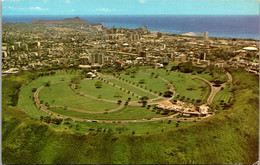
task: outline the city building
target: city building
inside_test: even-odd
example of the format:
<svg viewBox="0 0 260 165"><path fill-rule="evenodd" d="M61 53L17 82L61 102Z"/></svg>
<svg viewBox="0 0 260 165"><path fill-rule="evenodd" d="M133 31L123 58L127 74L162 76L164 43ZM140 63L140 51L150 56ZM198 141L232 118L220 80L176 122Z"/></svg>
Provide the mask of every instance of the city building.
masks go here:
<svg viewBox="0 0 260 165"><path fill-rule="evenodd" d="M86 57L81 57L80 59L80 63L83 65L89 65L90 64L90 60L88 56L84 56Z"/></svg>
<svg viewBox="0 0 260 165"><path fill-rule="evenodd" d="M203 38L204 40L208 40L209 38L208 31L205 31L203 34Z"/></svg>
<svg viewBox="0 0 260 165"><path fill-rule="evenodd" d="M180 54L180 62L186 62L186 55L182 54L181 56Z"/></svg>
<svg viewBox="0 0 260 165"><path fill-rule="evenodd" d="M21 46L22 50L27 51L28 51L28 44L22 44Z"/></svg>
<svg viewBox="0 0 260 165"><path fill-rule="evenodd" d="M119 60L116 60L115 62L115 66L118 70L119 69L122 67L123 61Z"/></svg>

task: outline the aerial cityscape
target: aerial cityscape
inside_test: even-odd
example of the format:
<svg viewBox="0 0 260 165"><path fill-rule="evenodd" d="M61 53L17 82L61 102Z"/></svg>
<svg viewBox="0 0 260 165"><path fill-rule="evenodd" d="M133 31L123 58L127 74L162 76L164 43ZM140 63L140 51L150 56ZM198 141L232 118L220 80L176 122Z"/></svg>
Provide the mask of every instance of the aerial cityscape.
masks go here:
<svg viewBox="0 0 260 165"><path fill-rule="evenodd" d="M196 2L190 0L176 1L138 0L134 1L103 0L96 2L89 0L80 0L54 1L4 0L3 5L2 40L2 163L7 164L251 164L258 163L259 143L259 21L259 9L255 7L259 2L254 0L218 1L203 0Z"/></svg>

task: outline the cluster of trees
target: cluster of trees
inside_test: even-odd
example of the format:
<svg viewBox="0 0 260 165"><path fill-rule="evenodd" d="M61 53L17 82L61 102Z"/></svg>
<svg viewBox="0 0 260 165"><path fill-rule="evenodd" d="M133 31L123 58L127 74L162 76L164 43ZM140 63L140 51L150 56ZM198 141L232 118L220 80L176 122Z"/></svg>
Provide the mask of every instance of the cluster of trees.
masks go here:
<svg viewBox="0 0 260 165"><path fill-rule="evenodd" d="M52 118L49 116L40 116L40 120L49 124L50 123L57 124L55 125L60 125L62 123L63 119L57 118Z"/></svg>
<svg viewBox="0 0 260 165"><path fill-rule="evenodd" d="M193 62L184 62L186 63L181 63L176 66L172 66L171 71L173 71L177 70L184 73L190 73L194 72L201 73L205 71L205 68L199 67L194 66L192 63Z"/></svg>
<svg viewBox="0 0 260 165"><path fill-rule="evenodd" d="M95 87L98 88L102 88L102 82L101 81L97 81L95 84Z"/></svg>
<svg viewBox="0 0 260 165"><path fill-rule="evenodd" d="M156 114L167 115L171 112L170 111L166 109L160 109L155 107L154 110L155 111L156 109Z"/></svg>
<svg viewBox="0 0 260 165"><path fill-rule="evenodd" d="M147 103L147 101L150 99L146 96L142 96L140 99L141 102L143 107L145 107Z"/></svg>
<svg viewBox="0 0 260 165"><path fill-rule="evenodd" d="M8 96L11 98L10 101L9 105L14 106L16 106L18 102L19 96L20 86L21 88L22 84L16 81L9 81L10 84L11 82L12 89L9 94Z"/></svg>
<svg viewBox="0 0 260 165"><path fill-rule="evenodd" d="M201 103L203 101L200 99L191 99L187 97L187 98L184 96L177 95L174 99L172 103L175 104L176 104L177 100L179 100L185 102L191 103L197 105Z"/></svg>
<svg viewBox="0 0 260 165"><path fill-rule="evenodd" d="M167 97L172 97L173 96L173 92L171 91L167 91L163 93L165 94L162 96Z"/></svg>
<svg viewBox="0 0 260 165"><path fill-rule="evenodd" d="M227 81L227 76L226 78L225 71L226 73L225 69L221 68L217 68L213 66L208 66L205 72L212 76L211 82L215 83L217 86Z"/></svg>
<svg viewBox="0 0 260 165"><path fill-rule="evenodd" d="M52 72L47 72L38 74L39 77L50 76L55 75L57 73L54 71L50 71Z"/></svg>
<svg viewBox="0 0 260 165"><path fill-rule="evenodd" d="M236 56L238 54L233 51L234 50L229 49L219 48L219 49L212 51L211 50L211 55L208 57L212 56L213 58L213 55L215 60L216 58L219 59L229 60L231 58Z"/></svg>
<svg viewBox="0 0 260 165"><path fill-rule="evenodd" d="M75 77L71 79L71 83L77 84L82 78L81 76L76 76L78 77Z"/></svg>

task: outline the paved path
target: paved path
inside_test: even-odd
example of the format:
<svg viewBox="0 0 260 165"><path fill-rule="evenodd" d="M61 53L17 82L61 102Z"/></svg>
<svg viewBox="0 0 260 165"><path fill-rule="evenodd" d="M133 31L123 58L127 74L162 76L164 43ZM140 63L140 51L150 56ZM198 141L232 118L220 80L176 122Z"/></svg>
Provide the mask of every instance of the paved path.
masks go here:
<svg viewBox="0 0 260 165"><path fill-rule="evenodd" d="M215 95L219 90L218 88L213 86L213 83L211 83L207 80L201 77L194 75L193 76L193 77L197 77L196 78L201 80L205 82L210 86L211 90L211 91L207 100L207 104L211 104L212 101Z"/></svg>
<svg viewBox="0 0 260 165"><path fill-rule="evenodd" d="M221 88L226 86L228 82L229 83L232 82L232 75L228 72L226 72L227 78L228 76L228 81L220 86L221 87L216 87L215 88L214 83L212 83L205 79L198 76L194 76L196 75L193 76L201 80L202 80L208 84L208 86L209 84L211 88L211 92L207 100L207 104L211 104L215 96L221 89Z"/></svg>

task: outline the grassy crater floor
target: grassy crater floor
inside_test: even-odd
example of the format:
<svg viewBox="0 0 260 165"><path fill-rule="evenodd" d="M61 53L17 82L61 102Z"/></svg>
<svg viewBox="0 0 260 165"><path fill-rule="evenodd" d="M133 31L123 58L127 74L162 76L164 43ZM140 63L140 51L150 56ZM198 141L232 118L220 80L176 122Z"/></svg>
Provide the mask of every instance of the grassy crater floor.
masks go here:
<svg viewBox="0 0 260 165"><path fill-rule="evenodd" d="M139 100L139 99L126 92L123 91L118 88L114 87L111 85L104 82L101 82L101 88L98 88L94 85L98 82L100 82L100 80L96 79L87 79L80 81L79 86L78 84L80 90L89 95L99 98L110 100L119 101L117 100L127 101L129 97L130 99L131 97L131 101L135 101Z"/></svg>
<svg viewBox="0 0 260 165"><path fill-rule="evenodd" d="M48 103L50 105L58 105L67 107L76 108L88 111L98 112L103 111L107 111L115 108L119 106L115 103L111 103L103 101L97 100L82 96L78 94L74 91L71 89L70 84L69 82L63 82L65 83L61 83L53 84L47 87L45 87L40 91L39 96L39 100L42 100L44 105L44 103ZM90 85L89 89L91 89ZM92 88L96 88L94 87L92 87Z"/></svg>

